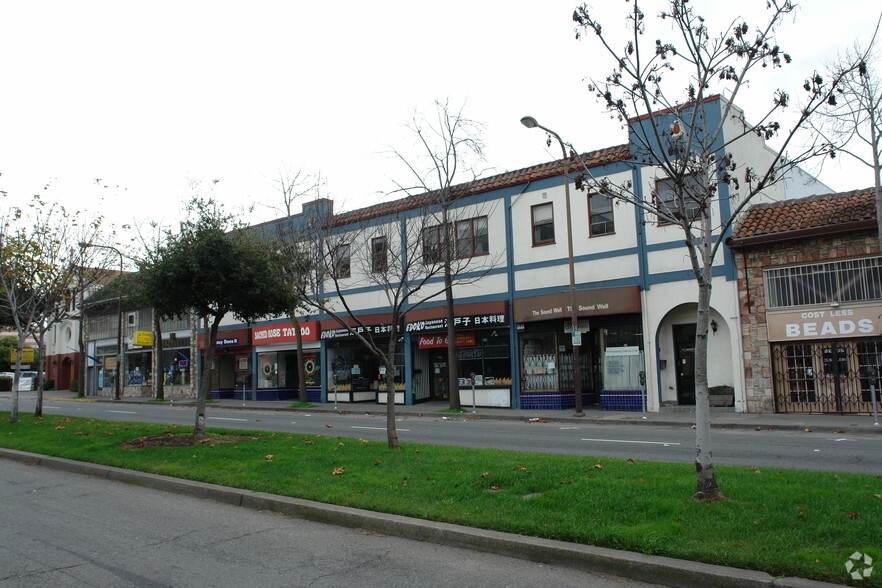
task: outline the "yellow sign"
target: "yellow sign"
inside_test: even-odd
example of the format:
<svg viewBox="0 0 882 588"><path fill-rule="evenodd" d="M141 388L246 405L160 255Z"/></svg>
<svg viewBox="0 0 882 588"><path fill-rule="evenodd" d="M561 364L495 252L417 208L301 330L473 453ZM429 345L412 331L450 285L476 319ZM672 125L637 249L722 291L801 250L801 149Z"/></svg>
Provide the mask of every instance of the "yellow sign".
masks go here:
<svg viewBox="0 0 882 588"><path fill-rule="evenodd" d="M29 364L35 362L35 348L22 348L22 363L27 363ZM17 349L10 349L10 362L15 363L17 358Z"/></svg>
<svg viewBox="0 0 882 588"><path fill-rule="evenodd" d="M134 331L134 341L135 345L140 346L153 346L154 342L154 336L153 332L149 331Z"/></svg>

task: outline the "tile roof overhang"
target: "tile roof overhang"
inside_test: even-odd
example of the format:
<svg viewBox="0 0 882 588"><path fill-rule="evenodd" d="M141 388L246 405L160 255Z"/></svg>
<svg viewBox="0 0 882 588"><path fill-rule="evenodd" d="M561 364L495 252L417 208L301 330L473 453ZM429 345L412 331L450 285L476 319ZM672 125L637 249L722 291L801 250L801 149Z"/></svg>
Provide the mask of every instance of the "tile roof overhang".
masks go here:
<svg viewBox="0 0 882 588"><path fill-rule="evenodd" d="M563 160L553 161L456 185L450 188L452 199L457 200L482 193L519 185L555 176L561 175ZM371 219L432 205L440 201L438 190L406 197L359 209L334 215L328 224L333 228L361 222ZM581 155L581 161L574 157L569 159L569 173L576 172L585 168L592 168L628 159L631 157L627 143L586 153Z"/></svg>
<svg viewBox="0 0 882 588"><path fill-rule="evenodd" d="M872 187L848 192L827 194L780 202L760 204L750 207L739 221L727 243L732 248L742 248L763 244L864 230L876 229L877 225L874 192Z"/></svg>

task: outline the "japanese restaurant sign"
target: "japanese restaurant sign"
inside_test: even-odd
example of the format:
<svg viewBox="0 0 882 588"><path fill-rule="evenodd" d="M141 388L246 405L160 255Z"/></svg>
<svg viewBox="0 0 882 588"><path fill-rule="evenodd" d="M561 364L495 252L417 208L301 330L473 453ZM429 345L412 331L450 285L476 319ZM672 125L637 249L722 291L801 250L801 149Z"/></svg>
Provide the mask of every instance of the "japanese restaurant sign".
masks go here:
<svg viewBox="0 0 882 588"><path fill-rule="evenodd" d="M468 328L504 326L508 325L508 320L505 313L490 313L488 314L480 314L460 316L454 317L454 327L464 327ZM406 332L410 333L415 332L421 332L447 329L447 321L446 317L410 321L406 326Z"/></svg>

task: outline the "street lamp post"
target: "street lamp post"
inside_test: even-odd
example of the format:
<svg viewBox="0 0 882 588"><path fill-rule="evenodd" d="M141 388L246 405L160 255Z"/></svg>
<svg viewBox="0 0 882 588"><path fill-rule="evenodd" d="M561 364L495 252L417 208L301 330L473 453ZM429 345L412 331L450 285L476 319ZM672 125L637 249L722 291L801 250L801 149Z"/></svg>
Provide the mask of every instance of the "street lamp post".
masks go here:
<svg viewBox="0 0 882 588"><path fill-rule="evenodd" d="M121 400L121 392L123 347L123 336L122 297L122 289L120 289L117 298L117 311L118 327L117 340L116 373L115 379L114 400ZM112 250L119 256L120 264L119 274L122 276L124 269L124 261L123 254L115 247L108 245L101 245L82 242L79 246L84 249L89 247Z"/></svg>
<svg viewBox="0 0 882 588"><path fill-rule="evenodd" d="M530 116L521 117L521 123L528 128L540 128L556 138L562 150L562 160L561 164L565 187L568 255L569 277L569 295L571 326L573 341L573 365L575 408L575 416L584 416L582 402L581 356L578 336L578 316L576 300L576 289L571 206L570 199L570 188L567 150L560 136L552 130L539 124L536 119Z"/></svg>

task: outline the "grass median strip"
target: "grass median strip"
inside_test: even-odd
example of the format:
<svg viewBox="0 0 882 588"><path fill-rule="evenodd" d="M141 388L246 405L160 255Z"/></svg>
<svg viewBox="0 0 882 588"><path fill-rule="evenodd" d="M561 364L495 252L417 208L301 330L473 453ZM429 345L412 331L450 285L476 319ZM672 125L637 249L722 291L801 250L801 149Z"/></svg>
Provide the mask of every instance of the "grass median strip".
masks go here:
<svg viewBox="0 0 882 588"><path fill-rule="evenodd" d="M389 451L384 443L343 437L210 429L208 439L195 445L185 444L192 427L116 422L68 417L20 415L19 424L8 424L8 413L0 413L0 446L160 474L336 504L477 527L765 571L769 573L845 583L848 578L844 565L853 553L860 552L882 560L882 476L741 467L715 467L719 483L732 500L709 503L691 501L695 477L692 465L427 445L406 443L400 451ZM882 586L882 574L874 574L863 586ZM158 437L177 442L155 446Z"/></svg>

